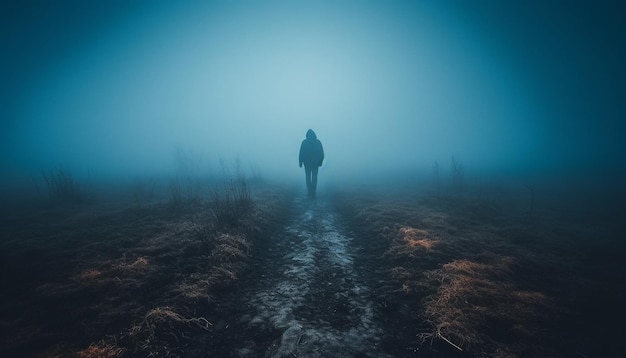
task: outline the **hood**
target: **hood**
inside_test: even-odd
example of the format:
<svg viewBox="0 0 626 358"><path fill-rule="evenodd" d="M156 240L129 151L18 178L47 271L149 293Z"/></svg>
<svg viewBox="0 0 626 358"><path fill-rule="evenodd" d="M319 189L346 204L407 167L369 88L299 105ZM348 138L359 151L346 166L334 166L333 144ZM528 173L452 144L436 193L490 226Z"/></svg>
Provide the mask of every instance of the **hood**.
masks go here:
<svg viewBox="0 0 626 358"><path fill-rule="evenodd" d="M315 132L311 129L309 129L306 133L306 138L309 139L317 139Z"/></svg>

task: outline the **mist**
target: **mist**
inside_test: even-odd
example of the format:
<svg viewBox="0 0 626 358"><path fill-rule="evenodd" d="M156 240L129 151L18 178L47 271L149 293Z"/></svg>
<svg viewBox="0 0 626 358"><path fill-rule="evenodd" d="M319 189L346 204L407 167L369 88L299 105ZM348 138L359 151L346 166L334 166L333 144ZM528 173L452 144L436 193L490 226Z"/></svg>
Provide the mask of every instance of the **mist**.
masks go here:
<svg viewBox="0 0 626 358"><path fill-rule="evenodd" d="M609 317L623 321L626 282L623 203L626 198L626 41L626 6L620 1L150 1L4 1L0 6L0 283L1 356L104 356L335 357L622 356L620 330L601 330Z"/></svg>
<svg viewBox="0 0 626 358"><path fill-rule="evenodd" d="M348 176L430 171L435 162L447 169L453 155L465 165L466 173L513 173L518 175L599 172L623 173L624 83L621 5L611 2L578 4L506 3L485 1L471 4L456 2L383 4L379 2L253 3L108 3L11 4L3 13L3 76L2 165L4 183L11 186L61 164L80 176L115 178L163 174L176 170L176 147L194 154L206 166L219 170L219 157L229 161L239 157L243 167L255 167L267 177L291 180L301 175L296 160L298 147L307 129L315 129L327 153L321 175L339 180Z"/></svg>

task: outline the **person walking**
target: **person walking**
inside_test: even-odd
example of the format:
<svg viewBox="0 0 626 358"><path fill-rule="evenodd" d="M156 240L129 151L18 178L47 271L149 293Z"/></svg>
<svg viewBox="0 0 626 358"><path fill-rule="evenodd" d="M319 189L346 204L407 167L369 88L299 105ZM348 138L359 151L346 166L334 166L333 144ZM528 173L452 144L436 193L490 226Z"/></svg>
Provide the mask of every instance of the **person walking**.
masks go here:
<svg viewBox="0 0 626 358"><path fill-rule="evenodd" d="M299 155L299 166L301 169L304 164L306 184L309 199L310 198L315 199L316 194L318 171L319 167L322 165L324 158L324 151L321 143L312 129L309 129L306 133L306 138L301 145Z"/></svg>

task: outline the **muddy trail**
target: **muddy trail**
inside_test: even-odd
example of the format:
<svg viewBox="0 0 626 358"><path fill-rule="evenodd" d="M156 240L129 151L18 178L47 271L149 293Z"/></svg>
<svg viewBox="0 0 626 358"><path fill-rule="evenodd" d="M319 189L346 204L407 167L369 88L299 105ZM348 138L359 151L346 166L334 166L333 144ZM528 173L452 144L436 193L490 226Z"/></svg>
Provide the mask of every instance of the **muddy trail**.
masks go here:
<svg viewBox="0 0 626 358"><path fill-rule="evenodd" d="M403 352L390 352L391 347L385 347L385 331L382 322L381 301L377 299L376 289L381 283L372 272L361 265L361 250L342 223L340 215L330 202L320 199L314 201L303 198L297 198L293 201L291 213L284 227L258 246L248 276L241 282L232 302L235 311L234 316L225 317L223 322L214 322L214 327L229 338L218 346L213 346L215 356L254 357L383 357L401 356ZM397 351L407 347L395 347Z"/></svg>

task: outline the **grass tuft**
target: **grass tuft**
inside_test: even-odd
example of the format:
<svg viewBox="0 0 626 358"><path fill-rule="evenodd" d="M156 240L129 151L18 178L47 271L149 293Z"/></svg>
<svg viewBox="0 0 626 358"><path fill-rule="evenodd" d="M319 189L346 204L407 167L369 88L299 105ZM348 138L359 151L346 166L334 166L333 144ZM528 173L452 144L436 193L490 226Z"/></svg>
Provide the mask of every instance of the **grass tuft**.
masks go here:
<svg viewBox="0 0 626 358"><path fill-rule="evenodd" d="M445 264L439 269L429 271L424 274L430 287L438 287L435 293L424 298L423 317L434 329L430 332L419 334L421 341L439 339L460 349L474 347L480 344L498 345L489 337L495 327L518 335L532 331L532 324L529 319L537 314L537 310L547 302L546 296L539 292L519 290L505 279L510 273L512 261L508 257L490 264L469 261L465 259L455 260Z"/></svg>
<svg viewBox="0 0 626 358"><path fill-rule="evenodd" d="M229 180L224 184L224 188L222 192L216 191L214 193L212 209L217 226L225 228L238 226L240 220L246 216L253 208L253 202L249 186L245 178L241 176L237 178Z"/></svg>
<svg viewBox="0 0 626 358"><path fill-rule="evenodd" d="M86 348L76 353L79 358L115 358L120 357L124 355L126 351L124 348L119 347L114 344L108 343L103 342L105 341L101 341L97 343L93 343Z"/></svg>
<svg viewBox="0 0 626 358"><path fill-rule="evenodd" d="M422 230L407 226L404 226L399 228L390 246L388 253L393 256L406 257L416 257L421 253L425 253L433 249L433 247L437 245L438 241L433 239L428 231Z"/></svg>
<svg viewBox="0 0 626 358"><path fill-rule="evenodd" d="M51 171L42 171L41 174L46 184L48 191L48 195L51 200L57 203L68 204L84 202L85 198L81 189L79 182L74 179L73 178L70 170L63 166L59 166Z"/></svg>

